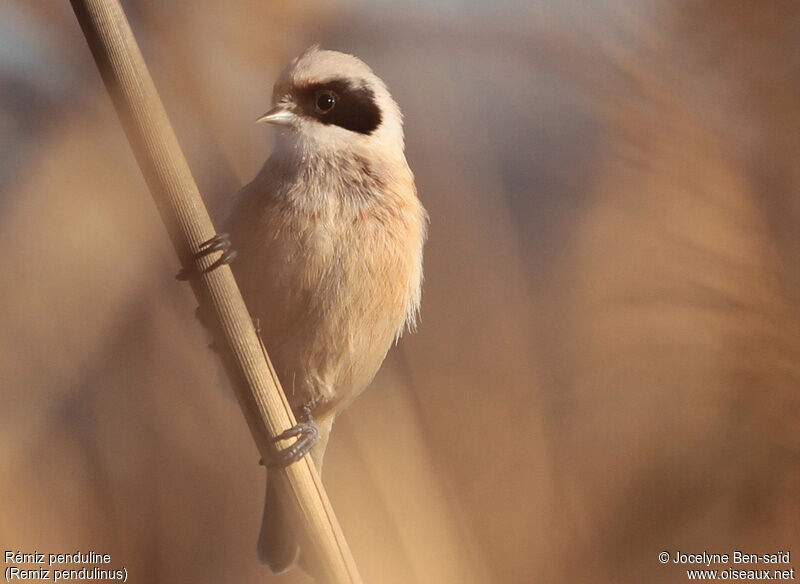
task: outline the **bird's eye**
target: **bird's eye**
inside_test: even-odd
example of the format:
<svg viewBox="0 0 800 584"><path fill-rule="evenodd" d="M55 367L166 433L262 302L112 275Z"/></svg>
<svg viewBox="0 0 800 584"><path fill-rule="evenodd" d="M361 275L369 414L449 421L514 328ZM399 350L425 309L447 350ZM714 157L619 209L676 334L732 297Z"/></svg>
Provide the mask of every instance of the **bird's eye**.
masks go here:
<svg viewBox="0 0 800 584"><path fill-rule="evenodd" d="M329 90L322 90L317 93L315 106L317 111L324 114L330 112L336 104L336 94Z"/></svg>

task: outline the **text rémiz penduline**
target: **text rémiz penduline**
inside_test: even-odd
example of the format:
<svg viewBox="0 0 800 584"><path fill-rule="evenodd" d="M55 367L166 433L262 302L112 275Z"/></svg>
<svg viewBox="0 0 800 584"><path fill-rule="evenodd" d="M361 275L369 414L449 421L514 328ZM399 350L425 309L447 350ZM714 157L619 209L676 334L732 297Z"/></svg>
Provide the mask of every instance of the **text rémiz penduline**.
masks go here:
<svg viewBox="0 0 800 584"><path fill-rule="evenodd" d="M109 554L101 554L93 551L83 552L78 551L74 553L64 554L46 554L35 551L28 553L29 552L12 551L6 550L4 554L6 564L34 564L47 565L51 566L57 564L106 564L110 563L111 559Z"/></svg>

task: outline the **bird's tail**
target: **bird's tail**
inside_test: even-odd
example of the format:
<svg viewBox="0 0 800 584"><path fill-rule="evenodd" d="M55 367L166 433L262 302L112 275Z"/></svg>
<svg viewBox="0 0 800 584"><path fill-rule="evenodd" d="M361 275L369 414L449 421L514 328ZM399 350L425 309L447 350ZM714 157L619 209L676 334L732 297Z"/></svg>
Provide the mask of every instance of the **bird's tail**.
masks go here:
<svg viewBox="0 0 800 584"><path fill-rule="evenodd" d="M258 556L260 561L268 565L273 572L278 573L284 572L293 566L298 558L300 550L285 511L278 498L274 482L268 478L266 486L266 494L261 529L258 541Z"/></svg>
<svg viewBox="0 0 800 584"><path fill-rule="evenodd" d="M279 499L274 480L268 476L266 483L266 494L261 529L257 546L259 560L263 563L267 564L274 573L281 573L290 569L298 560L300 553L299 545L286 510ZM332 424L332 418L325 420L320 420L316 422L319 433L319 439L310 454L318 470L321 474L323 458Z"/></svg>

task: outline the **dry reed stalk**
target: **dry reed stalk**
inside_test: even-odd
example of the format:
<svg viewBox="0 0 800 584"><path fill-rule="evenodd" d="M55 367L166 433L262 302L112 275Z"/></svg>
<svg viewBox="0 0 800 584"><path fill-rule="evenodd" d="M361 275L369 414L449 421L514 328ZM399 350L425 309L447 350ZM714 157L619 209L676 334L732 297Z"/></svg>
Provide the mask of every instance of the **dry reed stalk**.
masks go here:
<svg viewBox="0 0 800 584"><path fill-rule="evenodd" d="M117 0L70 0L73 8L174 246L185 269L196 271L190 281L201 308L216 320L217 343L254 439L264 459L270 458L276 450L272 438L296 423L273 368L259 339L231 271L227 264L204 274L217 254L194 259L202 243L214 236L215 231L124 13ZM285 469L272 471L278 475L281 495L291 514L315 576L319 581L331 584L361 584L361 579L351 553L316 470L309 456Z"/></svg>

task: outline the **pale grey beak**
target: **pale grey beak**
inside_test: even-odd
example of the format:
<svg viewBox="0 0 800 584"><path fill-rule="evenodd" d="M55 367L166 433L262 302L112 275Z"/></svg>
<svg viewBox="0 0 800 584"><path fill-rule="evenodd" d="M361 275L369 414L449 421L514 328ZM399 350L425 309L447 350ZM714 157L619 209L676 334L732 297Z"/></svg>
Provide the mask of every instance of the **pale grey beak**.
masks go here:
<svg viewBox="0 0 800 584"><path fill-rule="evenodd" d="M267 112L256 120L257 123L268 123L278 125L291 125L295 119L295 114L288 109L283 105L278 105Z"/></svg>

